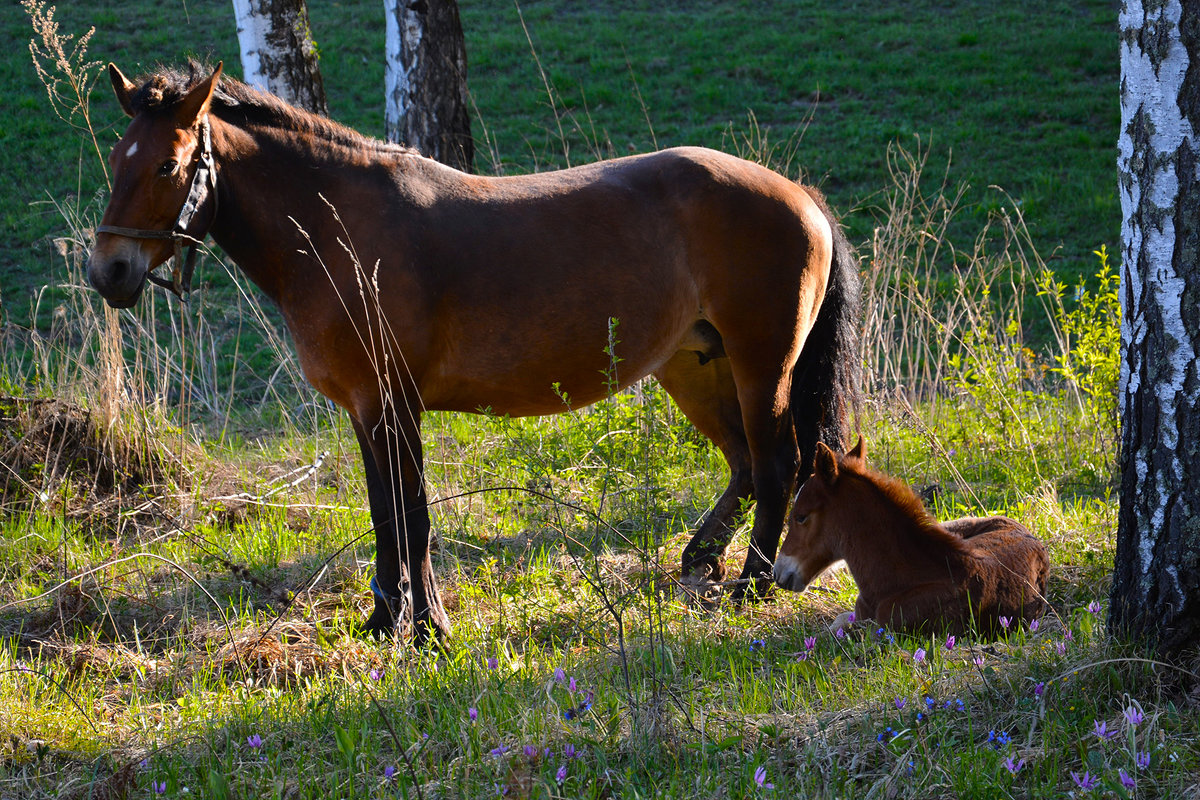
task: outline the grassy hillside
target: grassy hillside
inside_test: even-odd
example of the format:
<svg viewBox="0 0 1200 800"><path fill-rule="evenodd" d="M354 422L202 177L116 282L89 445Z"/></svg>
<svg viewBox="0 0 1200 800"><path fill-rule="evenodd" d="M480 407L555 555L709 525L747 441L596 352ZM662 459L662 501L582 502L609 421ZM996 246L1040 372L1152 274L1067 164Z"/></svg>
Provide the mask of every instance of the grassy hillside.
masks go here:
<svg viewBox="0 0 1200 800"><path fill-rule="evenodd" d="M880 221L871 210L888 181L885 156L889 144L928 147L935 177L948 167L950 184L969 183L963 232L1005 204L1021 208L1038 247L1068 280L1090 272L1090 252L1101 244L1116 245L1118 229L1114 158L1117 124L1115 6L1107 1L1039 3L1027 8L994 2L823 3L809 0L771 2L605 3L535 2L520 4L461 2L482 171L542 169L676 144L702 144L737 151L768 142L794 172L824 187L860 242ZM87 137L76 136L53 116L23 45L32 32L19 4L0 7L0 30L11 45L0 58L8 113L0 123L0 167L9 189L0 200L0 299L8 316L26 318L30 294L52 276L56 261L49 239L62 233L60 204L94 219L103 203L101 169ZM130 74L193 56L224 60L232 75L240 72L232 11L225 0L91 1L58 4L63 31L81 33L95 25L87 56L98 62L116 61ZM309 4L333 117L365 132L382 136L382 15L374 0L319 1ZM92 93L94 123L105 151L125 124L103 78Z"/></svg>

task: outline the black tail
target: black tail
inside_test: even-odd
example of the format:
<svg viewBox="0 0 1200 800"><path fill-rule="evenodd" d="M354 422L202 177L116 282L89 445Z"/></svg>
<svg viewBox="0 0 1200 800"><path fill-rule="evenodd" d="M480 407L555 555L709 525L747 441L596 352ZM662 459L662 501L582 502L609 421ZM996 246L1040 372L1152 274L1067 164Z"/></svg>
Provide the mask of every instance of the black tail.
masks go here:
<svg viewBox="0 0 1200 800"><path fill-rule="evenodd" d="M833 251L829 278L824 298L793 373L791 391L791 412L800 454L798 481L802 482L811 474L817 441L822 441L839 454L849 449L852 420L857 414L860 404L861 367L859 337L862 322L861 305L861 281L855 252L822 195L812 187L804 187L823 211L832 229Z"/></svg>

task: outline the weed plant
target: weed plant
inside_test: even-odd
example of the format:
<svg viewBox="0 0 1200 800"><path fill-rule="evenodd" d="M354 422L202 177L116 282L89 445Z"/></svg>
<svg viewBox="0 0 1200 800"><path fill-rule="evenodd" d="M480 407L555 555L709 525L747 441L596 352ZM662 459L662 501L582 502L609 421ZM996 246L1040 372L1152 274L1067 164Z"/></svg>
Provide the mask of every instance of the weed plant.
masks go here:
<svg viewBox="0 0 1200 800"><path fill-rule="evenodd" d="M0 797L956 797L1196 797L1200 755L1195 666L1164 665L1105 633L1103 604L1113 556L1118 304L1106 249L1098 248L1095 282L1065 287L1033 249L1019 208L1005 203L978 238L960 247L950 234L961 195L951 184L924 191L927 152L892 147L884 217L864 247L864 346L870 402L859 421L877 466L919 486L937 515L1006 512L1039 533L1051 551L1050 614L1029 628L1010 626L998 641L900 635L860 620L830 631L857 591L845 570L831 570L804 594L780 594L764 604L699 606L680 593L675 574L684 542L726 480L721 455L686 423L657 383L643 381L602 404L527 420L433 413L425 418L426 465L439 538L435 560L457 636L439 651L363 640L353 630L371 602L365 588L373 556L361 469L345 421L303 385L288 347L249 291L231 308L150 295L134 312L104 310L81 278L93 221L64 216L59 285L50 333L4 331L0 412ZM730 136L744 154L780 166L793 150L773 147L753 126ZM265 352L247 355L216 318L257 328ZM213 366L233 356L247 367L228 373ZM744 557L746 527L735 540L730 560ZM1049 332L1035 348L1024 337L1033 329Z"/></svg>

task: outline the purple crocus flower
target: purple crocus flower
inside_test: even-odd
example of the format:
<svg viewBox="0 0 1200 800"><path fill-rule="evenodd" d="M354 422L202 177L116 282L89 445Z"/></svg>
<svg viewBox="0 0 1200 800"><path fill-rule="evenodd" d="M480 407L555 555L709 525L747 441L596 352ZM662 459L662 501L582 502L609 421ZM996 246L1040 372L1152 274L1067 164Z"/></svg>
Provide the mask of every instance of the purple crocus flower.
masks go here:
<svg viewBox="0 0 1200 800"><path fill-rule="evenodd" d="M1040 698L1043 696L1045 688L1045 682L1038 682L1034 688L1034 693L1035 697Z"/></svg>
<svg viewBox="0 0 1200 800"><path fill-rule="evenodd" d="M999 621L1003 629L1007 630L1009 627L1011 622L1011 618L1006 616L1000 616Z"/></svg>
<svg viewBox="0 0 1200 800"><path fill-rule="evenodd" d="M1128 789L1132 789L1136 787L1136 782L1123 768L1119 770L1119 779L1122 785L1123 786Z"/></svg>
<svg viewBox="0 0 1200 800"><path fill-rule="evenodd" d="M1040 619L1033 619L1029 624L1029 631L1032 633L1036 633L1040 626Z"/></svg>
<svg viewBox="0 0 1200 800"><path fill-rule="evenodd" d="M1064 656L1067 650L1067 646L1066 641L1059 641L1055 643L1055 649L1056 653L1060 656Z"/></svg>
<svg viewBox="0 0 1200 800"><path fill-rule="evenodd" d="M1094 733L1100 741L1106 741L1111 739L1118 735L1118 731L1108 729L1106 721L1096 720L1093 727Z"/></svg>
<svg viewBox="0 0 1200 800"><path fill-rule="evenodd" d="M1141 709L1136 706L1131 705L1123 711L1123 715L1127 723L1131 726L1136 727L1144 721L1144 714Z"/></svg>
<svg viewBox="0 0 1200 800"><path fill-rule="evenodd" d="M1025 765L1025 759L1020 759L1016 762L1014 762L1012 757L1010 756L1005 759L1004 764L1005 768L1013 775L1017 774Z"/></svg>
<svg viewBox="0 0 1200 800"><path fill-rule="evenodd" d="M765 767L761 765L755 769L754 780L757 786L766 789L774 789L774 784L766 781L767 773Z"/></svg>
<svg viewBox="0 0 1200 800"><path fill-rule="evenodd" d="M836 638L840 640L844 639L846 634L843 628L839 627L835 633Z"/></svg>
<svg viewBox="0 0 1200 800"><path fill-rule="evenodd" d="M850 612L847 617L846 622L847 625L853 625L856 620L856 612Z"/></svg>
<svg viewBox="0 0 1200 800"><path fill-rule="evenodd" d="M467 711L468 715L470 721L473 722L477 721L478 713L477 709L474 707L469 707Z"/></svg>
<svg viewBox="0 0 1200 800"><path fill-rule="evenodd" d="M557 667L553 674L553 680L557 683L561 683L565 682L566 678L565 672L561 667Z"/></svg>
<svg viewBox="0 0 1200 800"><path fill-rule="evenodd" d="M985 663L985 658L981 655L976 655L972 660L973 664L978 667L982 668Z"/></svg>
<svg viewBox="0 0 1200 800"><path fill-rule="evenodd" d="M1092 600L1087 606L1087 611L1095 615L1100 613L1101 609L1101 603L1097 600ZM1085 771L1085 775L1087 774Z"/></svg>
<svg viewBox="0 0 1200 800"><path fill-rule="evenodd" d="M555 776L556 781L560 786L565 782L568 772L568 767L566 763L564 763L557 769Z"/></svg>
<svg viewBox="0 0 1200 800"><path fill-rule="evenodd" d="M487 668L490 670L496 670L498 667L498 659L494 657L490 657L486 659Z"/></svg>
<svg viewBox="0 0 1200 800"><path fill-rule="evenodd" d="M256 750L260 749L263 745L263 741L261 737L257 732L247 738L247 744L251 749Z"/></svg>
<svg viewBox="0 0 1200 800"><path fill-rule="evenodd" d="M491 755L498 758L502 756L509 751L509 746L501 744L495 748L493 748L490 752Z"/></svg>
<svg viewBox="0 0 1200 800"><path fill-rule="evenodd" d="M1137 753L1137 769L1144 769L1150 765L1150 751L1146 750L1143 750Z"/></svg>
<svg viewBox="0 0 1200 800"><path fill-rule="evenodd" d="M576 680L574 676L571 676L568 682L568 691L571 693L575 693L577 690L577 685Z"/></svg>
<svg viewBox="0 0 1200 800"><path fill-rule="evenodd" d="M578 756L575 746L571 743L567 743L563 749L563 757L569 760L577 758Z"/></svg>
<svg viewBox="0 0 1200 800"><path fill-rule="evenodd" d="M816 637L810 636L805 638L804 644L807 651L810 651L814 649L816 645Z"/></svg>
<svg viewBox="0 0 1200 800"><path fill-rule="evenodd" d="M378 682L382 679L383 675L383 671L378 668L372 668L369 672L369 677L372 682Z"/></svg>
<svg viewBox="0 0 1200 800"><path fill-rule="evenodd" d="M905 706L907 702L906 698L897 697L894 701L895 706L898 710L902 710Z"/></svg>
<svg viewBox="0 0 1200 800"><path fill-rule="evenodd" d="M164 781L160 782L156 781L152 781L151 786L153 792L157 795L162 795L166 793L167 787L167 783Z"/></svg>
<svg viewBox="0 0 1200 800"><path fill-rule="evenodd" d="M523 749L525 756L531 760L533 760L537 754L538 750L537 747L531 744L527 744Z"/></svg>
<svg viewBox="0 0 1200 800"><path fill-rule="evenodd" d="M389 782L393 782L395 777L396 769L393 765L385 766L383 773L385 781Z"/></svg>
<svg viewBox="0 0 1200 800"><path fill-rule="evenodd" d="M956 641L955 635L951 634L947 637L944 647L948 651L953 651Z"/></svg>
<svg viewBox="0 0 1200 800"><path fill-rule="evenodd" d="M1091 775L1089 771L1084 771L1081 775L1073 771L1069 774L1071 774L1072 779L1078 788L1084 791L1091 791L1099 785L1100 781L1098 777Z"/></svg>
<svg viewBox="0 0 1200 800"><path fill-rule="evenodd" d="M924 648L918 648L913 655L913 662L919 664L924 661L926 656L926 652Z"/></svg>

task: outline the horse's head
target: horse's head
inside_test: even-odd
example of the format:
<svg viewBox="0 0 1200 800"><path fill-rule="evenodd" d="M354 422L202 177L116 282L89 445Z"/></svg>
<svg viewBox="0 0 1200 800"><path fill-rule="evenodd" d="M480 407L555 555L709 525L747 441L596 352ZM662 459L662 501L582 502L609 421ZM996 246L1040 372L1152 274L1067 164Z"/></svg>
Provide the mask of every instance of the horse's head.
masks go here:
<svg viewBox="0 0 1200 800"><path fill-rule="evenodd" d="M795 498L788 520L787 533L774 566L774 577L779 587L793 591L803 591L812 580L842 557L839 509L847 500L845 496L848 482L842 478L850 458L857 461L849 466L861 468L865 463L865 445L861 435L855 447L840 459L827 445L818 442L813 474L802 485Z"/></svg>
<svg viewBox="0 0 1200 800"><path fill-rule="evenodd" d="M139 299L151 270L168 260L177 250L178 242L204 238L198 206L216 202L207 185L211 179L211 156L207 151L209 105L222 69L219 64L212 75L177 97L164 97L152 82L140 90L111 63L108 68L114 90L123 109L133 120L109 157L113 180L111 196L97 232L96 241L88 263L88 280L111 307L130 307Z"/></svg>

